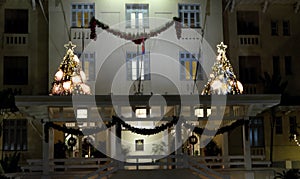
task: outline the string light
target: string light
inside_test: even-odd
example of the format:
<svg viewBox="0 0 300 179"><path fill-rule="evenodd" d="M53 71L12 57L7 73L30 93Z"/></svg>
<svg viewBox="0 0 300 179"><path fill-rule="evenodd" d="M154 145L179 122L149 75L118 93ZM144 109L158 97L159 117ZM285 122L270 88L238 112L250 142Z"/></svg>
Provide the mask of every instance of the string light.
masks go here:
<svg viewBox="0 0 300 179"><path fill-rule="evenodd" d="M227 46L222 41L217 47L217 52L219 53L214 64L212 68L213 73L209 75L211 77L210 78L205 86L204 90L202 91L202 95L216 94L220 95L233 94L242 94L243 92L243 87L241 83L237 80L232 67L230 63L225 54Z"/></svg>
<svg viewBox="0 0 300 179"><path fill-rule="evenodd" d="M296 134L292 135L294 136L294 141L300 148L300 144L297 138L297 135Z"/></svg>
<svg viewBox="0 0 300 179"><path fill-rule="evenodd" d="M50 95L74 95L87 94L91 94L90 89L90 88L86 83L85 85L86 80L86 77L84 72L82 71L79 59L78 59L77 55L74 54L74 49L76 46L70 41L69 43L64 45L64 46L67 50L67 51L54 77L54 82L52 83L52 87L50 91Z"/></svg>

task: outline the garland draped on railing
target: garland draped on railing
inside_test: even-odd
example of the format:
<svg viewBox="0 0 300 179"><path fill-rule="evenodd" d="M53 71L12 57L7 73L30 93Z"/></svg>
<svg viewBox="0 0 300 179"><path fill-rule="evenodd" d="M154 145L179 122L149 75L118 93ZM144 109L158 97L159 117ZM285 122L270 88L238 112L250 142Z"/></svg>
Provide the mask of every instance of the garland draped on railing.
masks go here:
<svg viewBox="0 0 300 179"><path fill-rule="evenodd" d="M153 135L161 132L177 124L179 118L174 116L173 117L172 121L169 122L165 124L159 125L161 126L156 126L156 127L151 129L143 128L139 128L132 126L129 124L125 122L121 119L115 116L113 116L113 119L117 120L120 124L128 130L134 133L144 135Z"/></svg>
<svg viewBox="0 0 300 179"><path fill-rule="evenodd" d="M92 17L92 19L90 21L90 30L91 28L90 38L96 40L97 36L96 31L96 26L118 37L126 40L130 40L134 42L136 44L140 44L147 39L152 37L156 36L169 28L175 23L176 34L178 39L181 38L181 23L179 18L177 17L173 17L173 20L168 22L164 25L158 28L153 31L148 32L150 33L144 32L143 32L135 34L124 32L122 32L118 30L109 28L109 26L101 22L94 17Z"/></svg>
<svg viewBox="0 0 300 179"><path fill-rule="evenodd" d="M142 135L153 135L161 132L169 128L170 128L178 123L179 118L174 116L173 117L172 121L169 122L165 124L161 124L160 126L154 126L156 127L150 129L146 128L141 128L135 127L127 123L118 117L117 116L113 116L111 121L101 127L84 128L82 129L69 128L64 125L62 127L61 125L50 122L45 123L44 129L45 137L45 142L48 142L49 137L49 133L48 132L49 128L52 128L62 132L78 136L91 135L100 132L105 131L105 130L110 128L117 124L121 125L128 130L134 133ZM231 124L232 125L222 127L215 132L215 130L207 130L208 134L215 135L222 134L226 132L230 131L249 122L248 120L238 120ZM203 135L202 134L205 129L204 128L196 127L190 124L184 123L184 127L191 129L194 132L199 135Z"/></svg>
<svg viewBox="0 0 300 179"><path fill-rule="evenodd" d="M178 120L178 118L173 116L173 120L165 124L163 124L154 128L150 129L143 128L139 128L132 126L116 116L113 116L111 121L108 123L100 127L83 128L81 129L69 128L64 125L62 127L61 125L50 122L45 123L44 130L45 138L45 142L48 142L49 137L49 133L48 132L49 128L52 128L62 132L78 136L90 135L104 131L112 127L118 123L120 124L128 130L134 133L140 134L143 135L153 135L163 131L177 124Z"/></svg>
<svg viewBox="0 0 300 179"><path fill-rule="evenodd" d="M214 130L207 130L207 134L210 136L212 136L222 134L226 132L231 131L236 128L245 124L247 125L250 122L247 120L238 120L234 122L231 125L222 127L217 130L217 132ZM203 131L204 133L205 128L196 127L190 124L184 123L184 127L188 128L192 130L193 130L193 132L199 135L202 135Z"/></svg>

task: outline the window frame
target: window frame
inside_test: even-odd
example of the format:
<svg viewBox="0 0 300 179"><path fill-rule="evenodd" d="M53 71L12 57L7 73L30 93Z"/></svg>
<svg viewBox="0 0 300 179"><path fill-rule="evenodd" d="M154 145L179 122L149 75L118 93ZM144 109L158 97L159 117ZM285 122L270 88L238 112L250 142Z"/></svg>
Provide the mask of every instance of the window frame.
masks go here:
<svg viewBox="0 0 300 179"><path fill-rule="evenodd" d="M3 151L27 151L28 149L28 140L27 138L28 134L27 123L27 119L3 119L3 136L2 140L3 146ZM18 122L22 123L20 124L22 125L18 125ZM21 147L19 148L18 149L18 144ZM19 135L17 135L18 133L19 131Z"/></svg>
<svg viewBox="0 0 300 179"><path fill-rule="evenodd" d="M264 122L263 117L255 117L250 119L249 128L249 133L250 143L251 147L263 147L265 146L264 133Z"/></svg>
<svg viewBox="0 0 300 179"><path fill-rule="evenodd" d="M85 73L87 81L95 81L96 77L96 53L94 52L86 52L86 51L82 53L80 52L75 53L78 54L79 57L82 70ZM87 73L87 70L85 68L85 62L88 62L89 64L89 68ZM88 55L87 59L86 56L86 55ZM91 57L92 56L94 57Z"/></svg>
<svg viewBox="0 0 300 179"><path fill-rule="evenodd" d="M288 75L292 75L293 74L292 65L292 57L290 56L286 56L284 57L285 65L285 74Z"/></svg>
<svg viewBox="0 0 300 179"><path fill-rule="evenodd" d="M281 116L276 116L275 119L275 133L279 135L282 135L283 133L283 121Z"/></svg>
<svg viewBox="0 0 300 179"><path fill-rule="evenodd" d="M29 13L28 9L5 9L4 12L4 31L5 33L16 34L28 34L29 30ZM9 19L8 15L9 13L14 14L15 18L11 17ZM9 23L10 22L14 25L10 25ZM14 12L8 12L10 11L16 11ZM24 15L24 14L26 14L25 18ZM22 10L22 14L21 12ZM14 22L11 22L12 21ZM28 22L25 22L26 21Z"/></svg>
<svg viewBox="0 0 300 179"><path fill-rule="evenodd" d="M126 3L125 6L125 12L126 28L136 29L143 28L149 28L149 4L144 4L130 3ZM139 14L140 13L144 14L143 15L142 19L142 23L140 23ZM135 15L135 20L133 24L132 20L132 13L136 14ZM141 24L142 26L142 27L140 26ZM133 26L134 23L134 28Z"/></svg>
<svg viewBox="0 0 300 179"><path fill-rule="evenodd" d="M95 16L95 3L71 3L71 18L70 16L71 22L71 26L72 28L76 28L89 27L89 23L91 18L94 16ZM79 21L78 20L78 13L81 13L81 26L78 26ZM88 14L87 20L85 17L85 13L89 13ZM84 9L85 6L89 7L86 9ZM83 8L79 9L79 7L80 6ZM74 15L75 12L75 17ZM91 8L92 7L94 8Z"/></svg>
<svg viewBox="0 0 300 179"><path fill-rule="evenodd" d="M200 57L199 59L199 54L191 53L186 51L182 51L180 52L179 53L180 71L180 80L183 81L190 81L199 80L203 80L203 70L201 64ZM194 62L196 62L196 69L194 72L193 63ZM187 70L186 66L186 62L189 62L189 67ZM198 66L198 70L197 68ZM194 74L195 72L195 76ZM197 73L197 77L196 75Z"/></svg>
<svg viewBox="0 0 300 179"><path fill-rule="evenodd" d="M29 61L28 56L4 56L3 59L3 84L6 85L28 85L29 83ZM26 69L24 69L20 67L25 67L25 64L27 68ZM23 61L25 62L20 62ZM9 62L8 64L6 63ZM20 81L17 80L19 79ZM9 64L9 68L8 66Z"/></svg>
<svg viewBox="0 0 300 179"><path fill-rule="evenodd" d="M297 132L297 117L295 116L289 116L289 130L290 134L296 134Z"/></svg>
<svg viewBox="0 0 300 179"><path fill-rule="evenodd" d="M280 57L278 56L274 56L272 57L273 67L273 74L277 73L279 76L281 74L280 63Z"/></svg>
<svg viewBox="0 0 300 179"><path fill-rule="evenodd" d="M272 20L270 24L271 28L271 36L278 36L279 34L278 21L276 20Z"/></svg>
<svg viewBox="0 0 300 179"><path fill-rule="evenodd" d="M191 4L179 3L178 6L178 17L180 18L181 22L183 28L201 28L201 8L200 4ZM192 12L194 15L194 22L191 22L191 16ZM185 13L187 16L187 24L185 24ZM187 10L186 8L187 6ZM192 8L193 6L193 10Z"/></svg>
<svg viewBox="0 0 300 179"><path fill-rule="evenodd" d="M282 34L284 36L290 36L291 35L290 28L290 21L288 20L283 20L282 23L282 31L283 29Z"/></svg>
<svg viewBox="0 0 300 179"><path fill-rule="evenodd" d="M126 51L126 64L127 80L129 81L133 81L140 80L139 78L140 78L138 74L139 74L141 70L139 70L140 64L143 59L144 63L143 65L144 65L142 69L144 73L140 76L144 77L141 80L144 81L151 80L150 67L150 52L145 52L145 54L142 54L142 52L139 52L139 55L137 55L137 52L128 51L127 53ZM136 60L136 67L137 68L133 68L132 64L133 60ZM133 73L134 69L135 69L136 78L133 77Z"/></svg>

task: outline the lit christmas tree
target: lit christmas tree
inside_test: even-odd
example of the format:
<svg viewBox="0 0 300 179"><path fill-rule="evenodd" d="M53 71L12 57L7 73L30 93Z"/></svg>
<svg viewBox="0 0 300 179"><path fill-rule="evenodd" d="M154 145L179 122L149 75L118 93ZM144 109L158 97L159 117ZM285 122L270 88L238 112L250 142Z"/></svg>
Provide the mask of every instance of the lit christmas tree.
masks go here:
<svg viewBox="0 0 300 179"><path fill-rule="evenodd" d="M86 84L86 78L85 74L82 70L81 68L80 61L77 55L74 54L74 48L77 46L71 43L73 42L69 42L68 44L65 44L65 48L67 49L66 53L54 77L54 81L53 81L51 90L50 91L50 95L79 95L84 94L89 95L91 94L90 87Z"/></svg>
<svg viewBox="0 0 300 179"><path fill-rule="evenodd" d="M217 45L218 51L217 61L214 64L212 68L212 73L210 74L210 78L205 86L205 87L202 92L202 95L219 94L217 95L236 94L242 94L243 92L243 87L241 83L237 80L232 67L230 63L225 54L227 46L222 41L221 44Z"/></svg>

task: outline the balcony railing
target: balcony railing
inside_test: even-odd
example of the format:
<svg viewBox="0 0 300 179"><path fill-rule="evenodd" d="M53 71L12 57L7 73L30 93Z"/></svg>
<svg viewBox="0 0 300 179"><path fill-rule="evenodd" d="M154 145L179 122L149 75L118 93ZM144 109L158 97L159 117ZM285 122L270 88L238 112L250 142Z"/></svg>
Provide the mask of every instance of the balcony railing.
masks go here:
<svg viewBox="0 0 300 179"><path fill-rule="evenodd" d="M90 29L88 28L71 28L71 37L72 41L81 40L84 38L84 40L90 40Z"/></svg>
<svg viewBox="0 0 300 179"><path fill-rule="evenodd" d="M16 34L4 33L4 44L5 46L9 45L13 45L24 46L28 45L28 34Z"/></svg>
<svg viewBox="0 0 300 179"><path fill-rule="evenodd" d="M259 46L260 44L260 36L258 35L240 35L238 36L239 40L239 45L242 46Z"/></svg>
<svg viewBox="0 0 300 179"><path fill-rule="evenodd" d="M262 85L258 84L243 84L244 92L246 94L261 94L263 93L263 89Z"/></svg>

